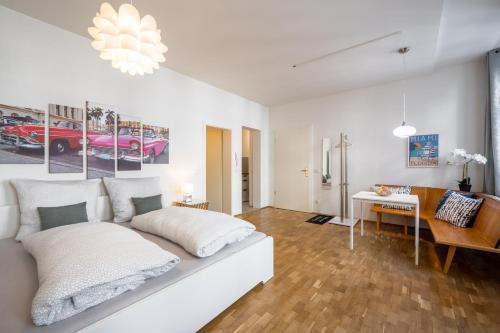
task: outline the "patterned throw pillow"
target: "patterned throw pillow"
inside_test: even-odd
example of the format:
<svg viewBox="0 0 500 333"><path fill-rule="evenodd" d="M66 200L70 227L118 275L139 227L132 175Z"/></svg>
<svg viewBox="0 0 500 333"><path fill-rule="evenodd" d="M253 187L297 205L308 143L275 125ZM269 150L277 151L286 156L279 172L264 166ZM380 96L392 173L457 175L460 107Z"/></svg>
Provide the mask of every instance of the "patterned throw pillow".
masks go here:
<svg viewBox="0 0 500 333"><path fill-rule="evenodd" d="M443 206L446 201L451 194L454 193L461 195L468 198L475 198L474 194L470 194L462 193L451 190L447 190L441 199L436 208L435 211L437 213L439 209Z"/></svg>
<svg viewBox="0 0 500 333"><path fill-rule="evenodd" d="M466 227L467 225L475 215L479 208L483 200L482 198L477 199L467 198L459 194L452 193L443 205L438 211L435 216L435 218L448 222L459 227Z"/></svg>
<svg viewBox="0 0 500 333"><path fill-rule="evenodd" d="M393 195L394 194L410 194L411 192L411 186L404 186L400 187L394 187L390 189ZM385 204L381 206L384 208L396 209L405 210L411 210L414 208L410 205L392 204Z"/></svg>

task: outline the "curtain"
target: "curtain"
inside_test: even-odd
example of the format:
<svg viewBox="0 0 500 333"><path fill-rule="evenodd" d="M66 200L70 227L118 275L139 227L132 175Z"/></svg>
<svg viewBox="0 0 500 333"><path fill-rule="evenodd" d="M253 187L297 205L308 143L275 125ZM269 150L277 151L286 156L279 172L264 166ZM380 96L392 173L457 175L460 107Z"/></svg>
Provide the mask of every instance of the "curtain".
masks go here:
<svg viewBox="0 0 500 333"><path fill-rule="evenodd" d="M488 99L486 108L485 127L485 153L488 161L485 167L484 184L484 188L485 192L496 196L500 196L500 48L489 51L487 56L488 76Z"/></svg>

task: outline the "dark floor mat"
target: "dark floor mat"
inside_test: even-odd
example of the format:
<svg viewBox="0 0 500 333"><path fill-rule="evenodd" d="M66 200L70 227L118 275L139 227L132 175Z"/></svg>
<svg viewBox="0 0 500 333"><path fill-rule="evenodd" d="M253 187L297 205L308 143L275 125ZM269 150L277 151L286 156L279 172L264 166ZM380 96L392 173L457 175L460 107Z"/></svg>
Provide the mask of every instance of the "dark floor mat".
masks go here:
<svg viewBox="0 0 500 333"><path fill-rule="evenodd" d="M305 221L305 222L322 225L323 224L324 224L333 218L333 216L325 215L317 215L313 217Z"/></svg>

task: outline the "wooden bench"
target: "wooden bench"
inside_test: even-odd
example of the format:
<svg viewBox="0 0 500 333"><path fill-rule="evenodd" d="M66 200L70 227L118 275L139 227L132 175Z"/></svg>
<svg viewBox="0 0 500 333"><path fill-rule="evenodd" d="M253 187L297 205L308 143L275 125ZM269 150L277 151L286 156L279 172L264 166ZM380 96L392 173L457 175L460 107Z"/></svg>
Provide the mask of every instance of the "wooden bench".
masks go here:
<svg viewBox="0 0 500 333"><path fill-rule="evenodd" d="M436 243L449 246L446 260L443 269L444 273L448 272L457 247L499 253L498 243L500 240L500 198L484 194L475 194L484 200L472 226L465 228L458 227L446 222L434 218L437 205L446 191L446 189L426 187L412 187L411 194L415 194L419 196L420 204L420 219L427 221ZM385 208L380 205L374 205L371 210L377 214L377 231L380 231L380 226L383 214L414 217L415 213L414 209L410 211L405 210ZM405 224L405 234L407 234L407 224ZM395 185L384 185L390 187L395 187Z"/></svg>

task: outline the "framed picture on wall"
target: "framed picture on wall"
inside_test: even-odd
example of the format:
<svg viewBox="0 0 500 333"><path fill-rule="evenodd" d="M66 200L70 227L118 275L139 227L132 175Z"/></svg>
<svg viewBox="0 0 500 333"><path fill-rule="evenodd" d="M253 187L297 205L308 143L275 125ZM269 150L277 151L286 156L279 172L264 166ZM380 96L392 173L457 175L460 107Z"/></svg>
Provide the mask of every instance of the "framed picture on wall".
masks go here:
<svg viewBox="0 0 500 333"><path fill-rule="evenodd" d="M414 168L439 167L439 134L428 134L426 135L416 135L408 137L408 167Z"/></svg>
<svg viewBox="0 0 500 333"><path fill-rule="evenodd" d="M141 123L139 119L127 115L119 114L117 116L117 127L118 131L117 138L117 171L135 171L141 170Z"/></svg>
<svg viewBox="0 0 500 333"><path fill-rule="evenodd" d="M152 164L169 164L170 137L169 136L170 133L169 128L162 127L144 124L143 127L143 163Z"/></svg>
<svg viewBox="0 0 500 333"><path fill-rule="evenodd" d="M49 173L83 173L83 155L82 151L83 145L83 121L84 109L56 104L49 104L48 108L49 112Z"/></svg>
<svg viewBox="0 0 500 333"><path fill-rule="evenodd" d="M45 135L45 111L41 110L0 104L0 164L44 164Z"/></svg>
<svg viewBox="0 0 500 333"><path fill-rule="evenodd" d="M86 106L86 118L87 124L86 128L87 146L87 178L92 179L104 177L115 177L115 167L116 155L115 151L116 133L116 113L113 106L87 101Z"/></svg>

